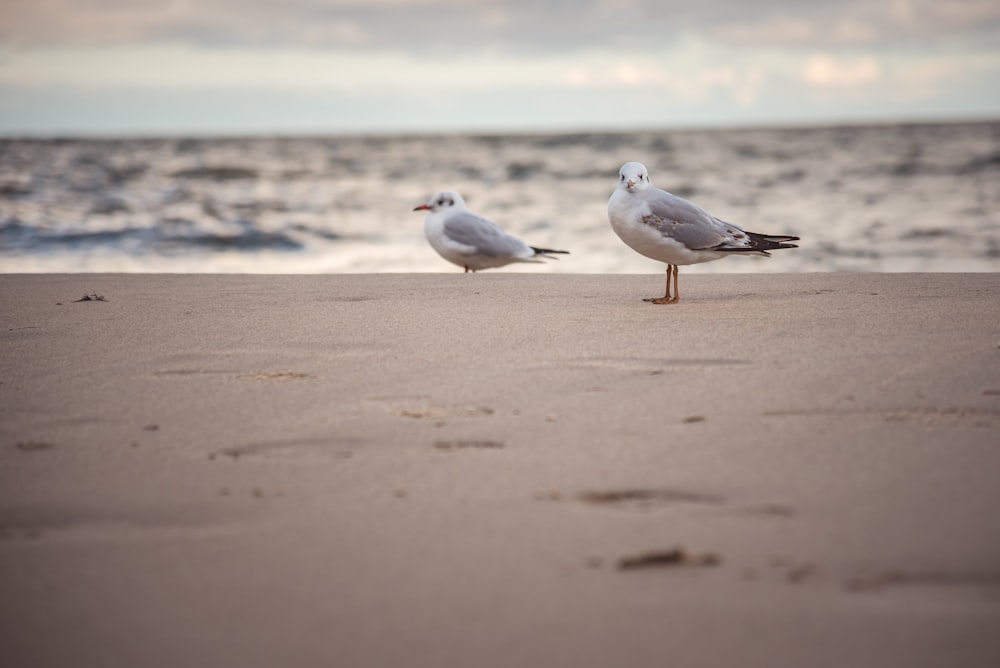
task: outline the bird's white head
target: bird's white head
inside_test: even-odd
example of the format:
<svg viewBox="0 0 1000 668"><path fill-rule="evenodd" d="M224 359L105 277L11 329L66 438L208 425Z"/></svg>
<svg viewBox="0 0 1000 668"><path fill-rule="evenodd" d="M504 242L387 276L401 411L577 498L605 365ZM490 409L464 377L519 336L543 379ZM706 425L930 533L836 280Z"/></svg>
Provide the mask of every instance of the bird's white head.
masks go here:
<svg viewBox="0 0 1000 668"><path fill-rule="evenodd" d="M427 203L416 206L413 211L425 210L434 213L445 212L451 210L465 210L467 207L462 197L457 192L447 191L436 193Z"/></svg>
<svg viewBox="0 0 1000 668"><path fill-rule="evenodd" d="M652 186L651 185L646 167L642 163L636 162L628 162L623 165L619 172L619 182L617 188L624 189L631 193L639 192Z"/></svg>

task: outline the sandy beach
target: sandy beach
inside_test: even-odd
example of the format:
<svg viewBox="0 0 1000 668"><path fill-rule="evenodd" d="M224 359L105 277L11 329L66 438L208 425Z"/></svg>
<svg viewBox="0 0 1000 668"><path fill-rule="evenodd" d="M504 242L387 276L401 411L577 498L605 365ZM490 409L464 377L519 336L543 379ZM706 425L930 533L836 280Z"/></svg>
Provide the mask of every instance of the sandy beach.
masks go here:
<svg viewBox="0 0 1000 668"><path fill-rule="evenodd" d="M482 273L276 276L246 275L52 274L0 275L0 664L6 666L601 666L1000 666L1000 274L857 274L687 275L681 270L681 304L656 307L641 298L663 295L664 275Z"/></svg>

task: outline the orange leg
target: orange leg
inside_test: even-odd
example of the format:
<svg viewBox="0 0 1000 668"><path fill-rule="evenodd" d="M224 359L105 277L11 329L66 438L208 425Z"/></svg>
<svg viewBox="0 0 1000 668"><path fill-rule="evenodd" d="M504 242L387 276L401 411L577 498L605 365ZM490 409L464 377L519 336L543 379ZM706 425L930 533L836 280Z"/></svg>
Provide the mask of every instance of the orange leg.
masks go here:
<svg viewBox="0 0 1000 668"><path fill-rule="evenodd" d="M661 298L647 298L643 300L649 302L656 304L673 304L679 301L678 271L679 267L676 265L668 264L666 271L667 275L665 296ZM673 280L673 295L671 295L671 277Z"/></svg>

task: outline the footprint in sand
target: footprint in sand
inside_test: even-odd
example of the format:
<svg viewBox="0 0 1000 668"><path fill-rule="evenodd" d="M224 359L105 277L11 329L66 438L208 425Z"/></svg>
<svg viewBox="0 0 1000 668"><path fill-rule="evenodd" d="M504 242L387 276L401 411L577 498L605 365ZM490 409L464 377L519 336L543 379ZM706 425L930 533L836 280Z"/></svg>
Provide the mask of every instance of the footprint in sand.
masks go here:
<svg viewBox="0 0 1000 668"><path fill-rule="evenodd" d="M23 452L38 452L53 449L55 446L50 442L29 440L27 441L20 441L15 446L16 449Z"/></svg>
<svg viewBox="0 0 1000 668"><path fill-rule="evenodd" d="M878 573L853 577L846 581L845 590L856 593L871 593L946 587L954 591L972 594L981 594L995 601L1000 599L1000 571L964 572L891 570Z"/></svg>
<svg viewBox="0 0 1000 668"><path fill-rule="evenodd" d="M623 511L646 512L677 507L704 507L719 508L726 512L745 516L788 519L796 516L793 508L779 503L761 503L733 506L723 497L716 494L669 488L624 488L626 489L592 490L570 495L565 495L558 491L539 492L534 495L535 500L553 502L572 499L588 506L605 507Z"/></svg>
<svg viewBox="0 0 1000 668"><path fill-rule="evenodd" d="M506 446L503 442L492 440L453 440L445 441L436 441L433 445L434 449L442 451L451 451L473 449L481 449L492 450L501 449Z"/></svg>
<svg viewBox="0 0 1000 668"><path fill-rule="evenodd" d="M650 373L654 371L661 373L667 369L693 369L711 367L741 366L750 364L748 360L719 358L649 358L627 357L597 357L593 358L574 358L556 361L557 365L568 368L591 369L605 369L622 371Z"/></svg>
<svg viewBox="0 0 1000 668"><path fill-rule="evenodd" d="M237 374L234 378L238 380L247 381L288 381L311 380L317 377L306 373L287 371L273 371L271 372L254 372Z"/></svg>
<svg viewBox="0 0 1000 668"><path fill-rule="evenodd" d="M415 395L411 396L379 396L366 398L366 402L380 406L395 416L416 419L436 419L478 417L484 417L494 415L495 409L485 406L465 405L439 405L433 402L432 398L424 395Z"/></svg>
<svg viewBox="0 0 1000 668"><path fill-rule="evenodd" d="M696 504L719 505L724 503L724 499L717 495L673 489L625 489L621 490L589 491L581 493L577 496L578 500L588 505L592 505L626 509L643 510L680 504Z"/></svg>
<svg viewBox="0 0 1000 668"><path fill-rule="evenodd" d="M0 512L0 540L12 541L117 540L136 536L165 535L181 538L243 530L242 526L217 513L215 517L209 517L204 508L160 507L138 508L9 508Z"/></svg>
<svg viewBox="0 0 1000 668"><path fill-rule="evenodd" d="M209 460L226 459L237 461L244 458L256 458L287 461L302 461L311 462L350 459L367 441L359 437L338 437L323 439L307 439L255 442L224 448L211 452L208 456Z"/></svg>
<svg viewBox="0 0 1000 668"><path fill-rule="evenodd" d="M881 409L868 410L862 409L791 409L763 411L761 417L780 418L794 418L870 416L894 423L916 424L933 427L959 427L992 428L1000 427L1000 409L968 407L922 407L916 408Z"/></svg>
<svg viewBox="0 0 1000 668"><path fill-rule="evenodd" d="M650 550L636 554L623 556L617 560L617 570L628 571L655 568L677 568L682 567L693 568L701 568L719 566L722 561L720 556L714 553L693 554L681 547L665 549Z"/></svg>

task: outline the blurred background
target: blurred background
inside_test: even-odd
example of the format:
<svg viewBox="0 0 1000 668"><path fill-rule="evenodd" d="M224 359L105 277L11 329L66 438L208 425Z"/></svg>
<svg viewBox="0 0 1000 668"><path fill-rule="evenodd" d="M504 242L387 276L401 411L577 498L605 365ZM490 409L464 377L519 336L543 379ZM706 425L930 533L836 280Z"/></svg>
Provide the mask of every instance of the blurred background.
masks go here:
<svg viewBox="0 0 1000 668"><path fill-rule="evenodd" d="M611 1L322 0L6 0L0 10L0 271L317 272L454 271L425 244L417 206L438 190L458 189L473 208L533 244L571 250L560 262L506 268L502 271L659 272L663 267L628 250L609 229L605 208L621 163L638 159L649 167L654 184L693 200L718 216L757 232L800 234L802 247L767 259L741 258L692 267L693 272L820 271L998 271L1000 262L1000 6L995 0L841 0L691 3L660 0Z"/></svg>

